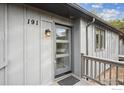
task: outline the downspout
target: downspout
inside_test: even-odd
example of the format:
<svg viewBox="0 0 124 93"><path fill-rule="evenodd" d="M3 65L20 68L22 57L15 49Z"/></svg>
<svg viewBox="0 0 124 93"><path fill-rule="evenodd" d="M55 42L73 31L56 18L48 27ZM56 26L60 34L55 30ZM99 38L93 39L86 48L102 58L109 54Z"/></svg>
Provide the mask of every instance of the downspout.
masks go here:
<svg viewBox="0 0 124 93"><path fill-rule="evenodd" d="M86 25L86 55L88 55L88 27L94 23L95 22L95 18L93 18L93 20Z"/></svg>

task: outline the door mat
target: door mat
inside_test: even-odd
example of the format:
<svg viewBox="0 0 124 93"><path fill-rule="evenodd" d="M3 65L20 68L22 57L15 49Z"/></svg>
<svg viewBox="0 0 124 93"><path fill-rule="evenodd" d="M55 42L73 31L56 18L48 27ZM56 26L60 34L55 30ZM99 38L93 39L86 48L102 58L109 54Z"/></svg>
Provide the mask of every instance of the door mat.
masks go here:
<svg viewBox="0 0 124 93"><path fill-rule="evenodd" d="M80 81L80 80L74 77L74 76L70 76L57 82L59 85L73 85Z"/></svg>

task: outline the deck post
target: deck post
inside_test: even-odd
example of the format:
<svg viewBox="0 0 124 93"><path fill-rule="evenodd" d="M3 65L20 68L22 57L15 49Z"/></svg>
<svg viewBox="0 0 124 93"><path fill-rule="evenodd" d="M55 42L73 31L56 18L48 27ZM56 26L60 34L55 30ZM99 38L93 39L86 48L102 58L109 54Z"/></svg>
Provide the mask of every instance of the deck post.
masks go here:
<svg viewBox="0 0 124 93"><path fill-rule="evenodd" d="M83 57L84 55L82 52L81 57L81 78L83 78L83 74L85 73L85 58Z"/></svg>

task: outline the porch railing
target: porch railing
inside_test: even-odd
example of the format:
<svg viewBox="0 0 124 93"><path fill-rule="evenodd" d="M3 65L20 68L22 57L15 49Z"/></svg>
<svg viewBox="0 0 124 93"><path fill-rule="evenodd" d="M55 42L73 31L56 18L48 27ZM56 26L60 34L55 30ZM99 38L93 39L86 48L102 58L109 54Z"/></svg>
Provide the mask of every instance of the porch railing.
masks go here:
<svg viewBox="0 0 124 93"><path fill-rule="evenodd" d="M106 59L95 57L85 55L81 54L81 74L82 78L86 79L87 80L92 83L96 84L105 85L124 85L124 62L122 61L118 61Z"/></svg>

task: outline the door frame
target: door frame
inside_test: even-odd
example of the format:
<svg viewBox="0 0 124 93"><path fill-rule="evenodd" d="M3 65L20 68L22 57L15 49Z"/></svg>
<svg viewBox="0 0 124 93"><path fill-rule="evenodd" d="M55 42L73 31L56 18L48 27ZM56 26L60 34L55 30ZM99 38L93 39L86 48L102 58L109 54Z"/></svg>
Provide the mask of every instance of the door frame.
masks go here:
<svg viewBox="0 0 124 93"><path fill-rule="evenodd" d="M69 50L70 58L69 56L70 63L69 61L70 65L70 70L66 72L62 73L62 75L65 73L71 72L72 70L72 51L71 53L72 49L72 46L71 48L72 44L72 26L64 25L60 23L54 22L54 29L53 38L54 36L53 40L54 52L54 79L55 77L55 76L59 76L57 75L56 74L56 25L57 25L61 27L69 28L71 32L70 31L69 39L70 37L69 46ZM60 75L61 75L61 74L60 73Z"/></svg>

